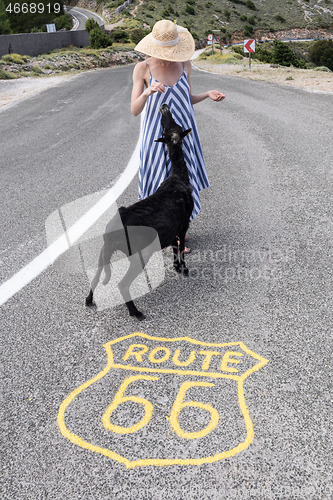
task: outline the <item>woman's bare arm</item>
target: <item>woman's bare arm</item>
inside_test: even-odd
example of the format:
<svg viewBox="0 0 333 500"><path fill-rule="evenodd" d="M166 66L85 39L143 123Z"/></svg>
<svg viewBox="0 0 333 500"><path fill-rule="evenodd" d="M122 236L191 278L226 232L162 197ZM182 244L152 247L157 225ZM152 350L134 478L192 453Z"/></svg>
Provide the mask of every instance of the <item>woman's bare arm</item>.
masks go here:
<svg viewBox="0 0 333 500"><path fill-rule="evenodd" d="M135 67L133 73L133 86L131 100L131 113L135 116L139 115L142 111L146 103L148 98L152 93L157 92L165 92L165 87L160 83L155 81L147 87L146 79L147 67L145 62L139 62Z"/></svg>

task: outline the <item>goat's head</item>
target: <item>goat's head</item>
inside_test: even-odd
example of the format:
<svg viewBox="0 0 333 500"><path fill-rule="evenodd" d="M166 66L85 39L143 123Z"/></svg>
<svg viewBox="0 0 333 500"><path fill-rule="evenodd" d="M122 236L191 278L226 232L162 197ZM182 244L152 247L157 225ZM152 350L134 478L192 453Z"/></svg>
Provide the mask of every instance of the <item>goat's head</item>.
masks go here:
<svg viewBox="0 0 333 500"><path fill-rule="evenodd" d="M162 115L162 120L161 118L162 123L163 137L159 138L154 142L161 142L167 145L178 145L182 144L184 137L190 133L192 129L188 129L184 131L174 120L167 104L165 103L160 106L160 111Z"/></svg>

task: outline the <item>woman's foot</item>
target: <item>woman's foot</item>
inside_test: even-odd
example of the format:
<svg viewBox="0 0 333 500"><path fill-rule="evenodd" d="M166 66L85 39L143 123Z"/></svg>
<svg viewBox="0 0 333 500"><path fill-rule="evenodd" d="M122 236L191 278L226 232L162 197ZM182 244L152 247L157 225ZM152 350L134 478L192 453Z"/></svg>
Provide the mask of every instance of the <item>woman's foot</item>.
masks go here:
<svg viewBox="0 0 333 500"><path fill-rule="evenodd" d="M184 254L189 254L191 251L191 249L187 246L185 246L184 249ZM189 241L188 240L188 236L186 234L185 236L185 242ZM178 248L180 244L180 239L178 237ZM179 250L178 251L179 253Z"/></svg>

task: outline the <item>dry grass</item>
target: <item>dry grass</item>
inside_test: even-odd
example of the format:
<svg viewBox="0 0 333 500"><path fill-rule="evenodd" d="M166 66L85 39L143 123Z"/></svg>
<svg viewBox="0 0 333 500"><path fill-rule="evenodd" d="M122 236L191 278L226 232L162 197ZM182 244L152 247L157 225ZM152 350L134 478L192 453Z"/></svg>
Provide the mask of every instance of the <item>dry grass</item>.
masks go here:
<svg viewBox="0 0 333 500"><path fill-rule="evenodd" d="M256 62L252 62L251 67L252 71L250 73L248 59L239 65L229 64L213 64L207 61L200 60L195 60L193 65L198 68L212 73L264 81L294 87L302 88L316 91L333 92L333 72L320 71L316 70L305 70L296 68L282 67L273 67L268 64L259 64Z"/></svg>

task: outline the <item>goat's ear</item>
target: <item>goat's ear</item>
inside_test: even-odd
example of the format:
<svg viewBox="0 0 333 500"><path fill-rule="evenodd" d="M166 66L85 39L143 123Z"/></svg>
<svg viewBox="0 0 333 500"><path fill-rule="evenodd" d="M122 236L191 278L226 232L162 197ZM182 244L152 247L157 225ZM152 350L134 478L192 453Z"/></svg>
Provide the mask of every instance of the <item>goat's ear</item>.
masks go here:
<svg viewBox="0 0 333 500"><path fill-rule="evenodd" d="M182 132L182 136L183 138L191 133L192 129L190 129L192 128L188 129Z"/></svg>
<svg viewBox="0 0 333 500"><path fill-rule="evenodd" d="M165 143L166 142L165 138L162 137L157 139L153 142L160 142Z"/></svg>

